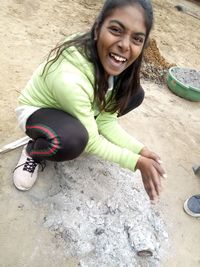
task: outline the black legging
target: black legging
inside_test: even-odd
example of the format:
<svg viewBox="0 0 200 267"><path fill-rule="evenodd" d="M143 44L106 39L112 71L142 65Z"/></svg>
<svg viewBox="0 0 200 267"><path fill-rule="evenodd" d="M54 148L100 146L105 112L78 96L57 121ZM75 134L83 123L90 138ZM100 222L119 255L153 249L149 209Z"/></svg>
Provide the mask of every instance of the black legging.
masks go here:
<svg viewBox="0 0 200 267"><path fill-rule="evenodd" d="M62 161L71 160L79 156L84 150L87 144L88 140L88 134L86 128L82 125L80 121L63 111L57 109L49 108L41 108L33 113L28 119L26 125L26 134L32 139L27 146L27 150L28 154L38 162L44 159L59 162L57 161ZM126 114L137 107L141 104L144 98L144 91L141 86L137 94L132 98L124 111L121 116Z"/></svg>

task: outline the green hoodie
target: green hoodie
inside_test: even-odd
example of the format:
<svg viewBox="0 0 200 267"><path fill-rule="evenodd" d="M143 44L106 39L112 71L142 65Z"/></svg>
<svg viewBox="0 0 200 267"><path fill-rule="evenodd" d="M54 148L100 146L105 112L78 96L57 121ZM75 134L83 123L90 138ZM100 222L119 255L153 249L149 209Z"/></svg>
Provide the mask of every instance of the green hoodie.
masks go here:
<svg viewBox="0 0 200 267"><path fill-rule="evenodd" d="M135 170L135 166L139 157L138 153L145 146L132 137L121 128L117 121L117 113L104 112L100 112L97 106L93 101L94 97L94 71L93 66L76 48L72 47L67 50L71 52L64 51L62 56L52 65L50 67L47 75L41 75L44 67L45 63L41 64L35 72L25 88L22 92L19 98L19 105L28 105L38 107L47 107L59 109L65 111L75 117L84 125L88 132L89 136L89 140L85 150L85 152L99 156L106 160L107 160L117 163L123 167L131 170ZM109 97L110 91L108 91L106 97Z"/></svg>

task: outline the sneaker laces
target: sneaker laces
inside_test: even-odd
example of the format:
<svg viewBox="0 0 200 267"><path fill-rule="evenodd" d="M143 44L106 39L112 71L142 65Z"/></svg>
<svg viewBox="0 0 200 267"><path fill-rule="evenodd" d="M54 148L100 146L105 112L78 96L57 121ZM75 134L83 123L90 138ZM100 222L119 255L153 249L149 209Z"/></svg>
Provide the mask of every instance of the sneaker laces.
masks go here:
<svg viewBox="0 0 200 267"><path fill-rule="evenodd" d="M40 170L42 173L45 168L46 166L46 161L44 160L40 161L42 162L36 163L39 164L41 166L41 170Z"/></svg>
<svg viewBox="0 0 200 267"><path fill-rule="evenodd" d="M18 168L24 165L23 170L28 171L28 172L33 174L38 164L41 166L41 172L43 171L46 166L46 165L45 161L37 162L33 159L28 157L27 158L26 162L21 164L17 166L16 167L14 170L14 171Z"/></svg>
<svg viewBox="0 0 200 267"><path fill-rule="evenodd" d="M38 164L39 163L37 163L31 158L27 158L27 160L24 164L23 170L28 171L30 173L34 173L35 169ZM21 167L23 165L22 163Z"/></svg>

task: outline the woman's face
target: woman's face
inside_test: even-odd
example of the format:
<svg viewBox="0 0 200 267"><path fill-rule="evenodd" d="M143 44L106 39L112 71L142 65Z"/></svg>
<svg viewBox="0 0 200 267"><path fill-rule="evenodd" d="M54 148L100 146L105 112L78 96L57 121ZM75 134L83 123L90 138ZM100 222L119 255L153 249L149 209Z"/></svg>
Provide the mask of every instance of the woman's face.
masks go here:
<svg viewBox="0 0 200 267"><path fill-rule="evenodd" d="M105 71L106 75L118 75L122 72L128 67L137 59L141 52L144 44L146 33L146 28L145 23L144 12L142 8L138 5L132 5L119 8L115 9L105 20L102 25L100 29L96 28L96 35L97 49L98 55L103 66Z"/></svg>

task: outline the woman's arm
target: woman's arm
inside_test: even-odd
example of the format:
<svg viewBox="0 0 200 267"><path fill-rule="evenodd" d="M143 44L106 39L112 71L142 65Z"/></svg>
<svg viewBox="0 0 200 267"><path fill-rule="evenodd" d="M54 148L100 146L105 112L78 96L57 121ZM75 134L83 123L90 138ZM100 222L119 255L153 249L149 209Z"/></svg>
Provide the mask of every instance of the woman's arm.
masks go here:
<svg viewBox="0 0 200 267"><path fill-rule="evenodd" d="M138 154L144 147L144 145L129 134L119 125L118 120L117 113L111 114L113 113L104 112L100 114L99 115L96 120L97 122L98 128L100 133L111 142L115 144L124 148L126 148L131 151Z"/></svg>

